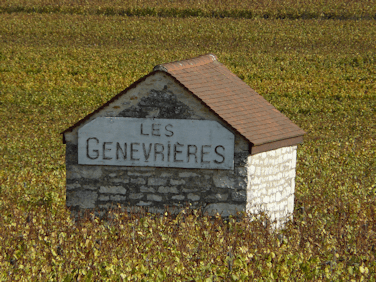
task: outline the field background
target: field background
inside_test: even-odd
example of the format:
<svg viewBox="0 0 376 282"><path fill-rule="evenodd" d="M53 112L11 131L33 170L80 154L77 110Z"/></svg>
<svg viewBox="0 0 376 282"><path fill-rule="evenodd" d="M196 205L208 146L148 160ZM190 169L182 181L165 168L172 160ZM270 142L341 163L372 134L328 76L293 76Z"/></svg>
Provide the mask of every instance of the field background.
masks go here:
<svg viewBox="0 0 376 282"><path fill-rule="evenodd" d="M142 281L269 281L280 280L347 281L376 280L376 145L376 0L345 1L283 0L277 1L199 0L67 1L6 1L0 1L0 281L47 281ZM308 133L298 149L294 221L278 232L269 232L260 221L209 219L187 211L176 218L139 215L115 214L111 222L88 218L77 224L72 222L65 207L65 150L60 133L161 63L189 58L212 52L222 63Z"/></svg>

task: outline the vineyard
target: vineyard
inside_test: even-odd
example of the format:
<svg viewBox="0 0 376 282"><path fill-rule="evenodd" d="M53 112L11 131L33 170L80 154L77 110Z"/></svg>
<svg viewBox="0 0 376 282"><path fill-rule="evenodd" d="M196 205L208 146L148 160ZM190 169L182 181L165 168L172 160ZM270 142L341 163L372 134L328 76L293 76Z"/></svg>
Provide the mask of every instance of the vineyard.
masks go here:
<svg viewBox="0 0 376 282"><path fill-rule="evenodd" d="M142 0L112 1L0 0L0 218L0 281L275 281L375 281L376 277L376 13L376 1L298 1L178 0L146 1ZM304 143L298 147L294 219L281 230L272 230L265 222L265 215L242 215L224 220L220 217L210 218L188 208L177 216L142 213L134 214L114 210L106 220L89 215L74 223L65 205L65 150L60 133L150 71L157 64L190 58L207 53L214 53L222 63L306 132Z"/></svg>

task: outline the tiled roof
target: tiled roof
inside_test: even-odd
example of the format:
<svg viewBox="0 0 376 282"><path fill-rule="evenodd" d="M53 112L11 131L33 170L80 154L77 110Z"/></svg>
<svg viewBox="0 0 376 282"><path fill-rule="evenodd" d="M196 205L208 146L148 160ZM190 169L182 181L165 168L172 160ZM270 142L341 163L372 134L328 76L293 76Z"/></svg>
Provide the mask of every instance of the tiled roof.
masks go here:
<svg viewBox="0 0 376 282"><path fill-rule="evenodd" d="M306 133L280 112L260 95L218 61L217 57L212 54L208 54L191 59L158 65L153 69L167 72L177 80L201 100L218 115L235 129L255 146L260 146L268 143L281 141L290 139L283 146L296 144L302 142L302 136Z"/></svg>

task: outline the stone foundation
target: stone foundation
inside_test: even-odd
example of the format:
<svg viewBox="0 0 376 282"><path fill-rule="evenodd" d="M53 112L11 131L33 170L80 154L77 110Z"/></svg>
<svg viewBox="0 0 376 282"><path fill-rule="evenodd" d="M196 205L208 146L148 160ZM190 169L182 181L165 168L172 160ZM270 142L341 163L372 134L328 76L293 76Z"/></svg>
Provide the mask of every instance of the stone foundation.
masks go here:
<svg viewBox="0 0 376 282"><path fill-rule="evenodd" d="M192 208L200 208L212 215L219 211L224 217L242 210L255 215L261 211L266 212L272 221L276 220L281 224L290 218L293 212L294 202L296 155L297 145L278 149L248 157L247 164L243 166L236 166L234 171L191 169L152 168L142 167L92 166L67 165L67 206L78 209L106 209L117 204L128 207L152 207L154 211L163 212L167 206L172 211L178 212L190 202ZM242 163L238 156L237 162Z"/></svg>
<svg viewBox="0 0 376 282"><path fill-rule="evenodd" d="M128 207L151 207L155 210L162 212L167 205L170 210L177 212L190 203L192 208L199 208L213 215L216 210L226 216L237 211L245 211L247 184L246 167L237 167L233 170L186 169L170 168L130 167L104 166L84 166L70 163L67 167L67 206L76 209L106 209L117 204Z"/></svg>

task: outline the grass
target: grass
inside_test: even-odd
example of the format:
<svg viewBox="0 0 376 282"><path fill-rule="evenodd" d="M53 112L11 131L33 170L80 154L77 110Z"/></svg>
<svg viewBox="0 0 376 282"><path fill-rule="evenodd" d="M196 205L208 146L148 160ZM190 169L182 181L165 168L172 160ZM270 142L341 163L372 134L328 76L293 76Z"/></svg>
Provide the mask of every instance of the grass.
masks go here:
<svg viewBox="0 0 376 282"><path fill-rule="evenodd" d="M46 2L44 6L38 1L0 1L0 140L0 227L0 280L133 280L156 281L275 280L354 281L375 280L376 224L375 220L376 166L375 125L376 93L376 22L371 17L375 6L372 1L350 1L345 8L353 9L355 16L342 19L325 20L322 16L282 20L275 16L264 19L265 6L276 15L281 14L279 7L287 3L282 1L264 1L241 4L236 2L151 2L148 6L142 1L128 3L146 10L171 9L177 17L129 16L96 12L102 4L119 11L128 5L117 2ZM209 219L187 211L178 218L117 214L107 223L88 218L75 225L65 207L65 148L59 133L147 73L157 64L196 56L209 52L216 54L221 62L307 132L304 142L298 149L294 220L278 233L271 233L258 221ZM204 11L244 9L255 10L251 20L244 16L218 17L214 15L181 18L180 12L190 7ZM310 2L304 7L318 14L323 9L344 13L339 7L345 2ZM297 13L298 5L290 8Z"/></svg>

